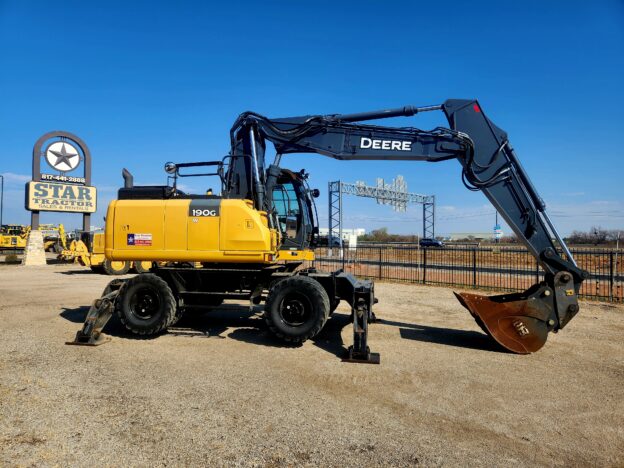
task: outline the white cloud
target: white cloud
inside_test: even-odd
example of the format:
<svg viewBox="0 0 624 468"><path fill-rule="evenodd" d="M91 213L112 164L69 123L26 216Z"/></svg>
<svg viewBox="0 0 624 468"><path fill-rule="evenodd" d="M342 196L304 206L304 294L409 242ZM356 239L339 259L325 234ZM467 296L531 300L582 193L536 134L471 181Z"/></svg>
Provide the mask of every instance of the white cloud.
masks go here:
<svg viewBox="0 0 624 468"><path fill-rule="evenodd" d="M29 181L33 178L29 175L17 174L9 172L7 172L0 174L1 175L2 175L5 181L5 183L24 183Z"/></svg>

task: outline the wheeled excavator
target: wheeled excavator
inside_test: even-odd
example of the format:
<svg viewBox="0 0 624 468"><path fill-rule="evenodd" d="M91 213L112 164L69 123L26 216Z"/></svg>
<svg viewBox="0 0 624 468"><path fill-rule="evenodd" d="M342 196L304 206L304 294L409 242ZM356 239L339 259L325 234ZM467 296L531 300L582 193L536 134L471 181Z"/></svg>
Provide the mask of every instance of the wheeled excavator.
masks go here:
<svg viewBox="0 0 624 468"><path fill-rule="evenodd" d="M353 345L349 347L346 361L379 363L379 356L368 347L368 324L374 320L373 307L376 302L373 281L359 279L342 271L326 272L304 267L303 262L315 259L313 251L319 233L314 199L319 191L309 187L305 170L295 172L280 166L283 156L293 153L314 153L345 161L460 161L464 186L485 195L546 272L543 281L520 293L486 296L466 293L456 294L482 329L505 349L520 354L535 352L545 344L548 334L563 329L579 310L578 291L588 274L579 267L546 213L545 205L517 157L506 133L487 118L477 100L449 99L439 106L407 107L352 114L312 115L271 119L253 112L242 113L230 130L230 152L223 160L164 165L173 183L163 186L134 186L131 174L124 169L125 185L108 207L105 236L105 256L116 261L149 260L168 263L127 280L113 280L91 307L83 327L71 344L97 345L105 340L101 330L114 312L133 334L154 334L166 330L188 309L218 305L226 299L245 299L256 305L264 301L264 318L271 332L286 341L297 343L317 335L340 301L347 301L352 309ZM431 130L373 125L370 121L442 110L450 126ZM177 188L178 177L218 175L222 184L221 194L190 195ZM264 158L268 142L275 147L275 160L270 164ZM201 268L191 267L193 262L201 262Z"/></svg>

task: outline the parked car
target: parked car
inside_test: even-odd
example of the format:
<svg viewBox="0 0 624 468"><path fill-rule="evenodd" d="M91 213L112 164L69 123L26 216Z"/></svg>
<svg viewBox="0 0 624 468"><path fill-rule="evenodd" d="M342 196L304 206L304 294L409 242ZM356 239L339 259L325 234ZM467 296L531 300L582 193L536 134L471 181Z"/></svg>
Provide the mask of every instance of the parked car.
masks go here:
<svg viewBox="0 0 624 468"><path fill-rule="evenodd" d="M420 247L443 247L444 243L441 241L436 239L426 238L421 238L419 242Z"/></svg>
<svg viewBox="0 0 624 468"><path fill-rule="evenodd" d="M318 246L321 247L325 246L326 247L340 247L341 245L340 238L336 236L332 236L331 242L330 244L329 236L325 235L326 236L319 236L318 239ZM343 247L344 247L348 246L348 242L343 242Z"/></svg>

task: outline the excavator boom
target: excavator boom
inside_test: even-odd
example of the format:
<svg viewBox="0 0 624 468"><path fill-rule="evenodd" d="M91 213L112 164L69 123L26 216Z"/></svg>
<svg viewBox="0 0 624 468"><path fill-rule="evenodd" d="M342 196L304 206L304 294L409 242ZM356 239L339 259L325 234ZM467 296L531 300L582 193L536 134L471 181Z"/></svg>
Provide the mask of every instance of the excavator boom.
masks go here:
<svg viewBox="0 0 624 468"><path fill-rule="evenodd" d="M545 206L511 146L506 133L487 118L477 100L450 99L439 105L422 107L406 106L401 108L353 114L318 115L273 119L251 112L241 113L231 130L231 166L226 179L225 193L235 197L246 197L254 200L258 209L271 209L271 188L275 183L272 174L277 174L282 155L289 153L316 153L341 160L407 160L437 162L456 158L463 167L462 179L468 190L482 191L518 237L537 260L545 273L545 280L522 293L488 297L464 293L458 295L459 300L470 312L482 328L506 349L518 353L535 352L544 345L549 331L557 331L565 326L579 310L577 297L581 284L589 275L577 266L571 254L546 213ZM441 110L449 121L449 128L438 128L426 131L411 127L389 127L360 123L392 117L407 117L423 112ZM265 170L264 152L267 140L274 144L277 153L276 162Z"/></svg>

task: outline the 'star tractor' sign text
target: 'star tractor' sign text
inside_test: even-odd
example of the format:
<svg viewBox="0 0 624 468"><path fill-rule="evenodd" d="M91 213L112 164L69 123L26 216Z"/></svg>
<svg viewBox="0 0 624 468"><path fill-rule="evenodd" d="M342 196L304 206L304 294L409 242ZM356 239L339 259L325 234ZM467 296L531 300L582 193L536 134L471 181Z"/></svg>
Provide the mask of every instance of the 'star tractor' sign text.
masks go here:
<svg viewBox="0 0 624 468"><path fill-rule="evenodd" d="M28 183L27 198L27 209L34 211L55 211L79 213L92 213L96 211L96 188L93 187L43 181L32 181Z"/></svg>

